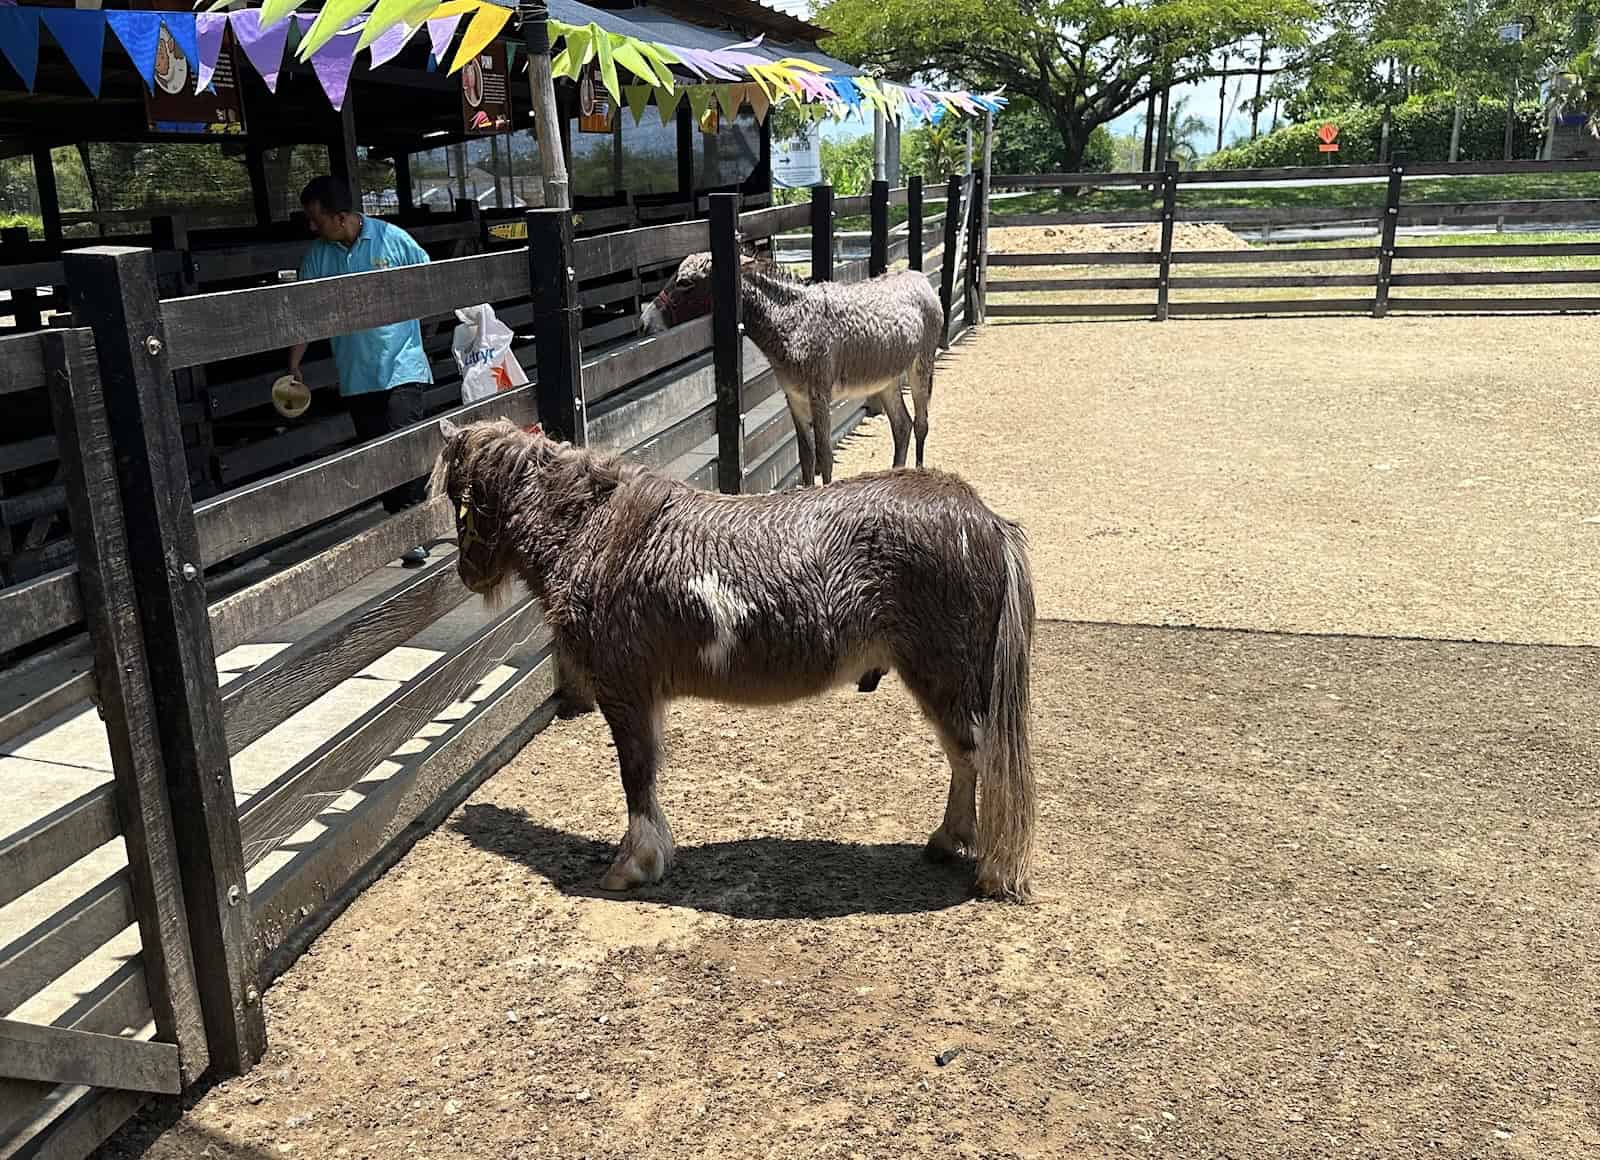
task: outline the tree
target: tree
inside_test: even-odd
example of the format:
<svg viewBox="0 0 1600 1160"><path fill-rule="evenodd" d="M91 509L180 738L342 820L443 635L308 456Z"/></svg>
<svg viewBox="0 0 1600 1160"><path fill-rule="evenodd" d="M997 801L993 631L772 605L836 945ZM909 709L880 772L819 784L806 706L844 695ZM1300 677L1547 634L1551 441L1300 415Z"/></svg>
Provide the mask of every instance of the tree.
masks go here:
<svg viewBox="0 0 1600 1160"><path fill-rule="evenodd" d="M1256 42L1261 35L1278 44L1299 45L1316 11L1310 0L1156 0L1147 4L1126 4L1113 0L830 0L816 16L834 35L825 43L829 51L903 81L946 80L984 91L1004 85L1012 96L1029 98L1060 137L1064 167L1075 170L1082 164L1094 130L1146 101L1153 91L1217 74L1211 57L1219 49ZM1254 67L1240 67L1238 75L1255 75Z"/></svg>
<svg viewBox="0 0 1600 1160"><path fill-rule="evenodd" d="M1212 130L1210 123L1198 116L1188 112L1189 96L1182 96L1171 102L1168 114L1167 129L1169 155L1183 165L1193 167L1200 155ZM1144 132L1144 120L1142 116L1136 123L1136 134L1142 136Z"/></svg>

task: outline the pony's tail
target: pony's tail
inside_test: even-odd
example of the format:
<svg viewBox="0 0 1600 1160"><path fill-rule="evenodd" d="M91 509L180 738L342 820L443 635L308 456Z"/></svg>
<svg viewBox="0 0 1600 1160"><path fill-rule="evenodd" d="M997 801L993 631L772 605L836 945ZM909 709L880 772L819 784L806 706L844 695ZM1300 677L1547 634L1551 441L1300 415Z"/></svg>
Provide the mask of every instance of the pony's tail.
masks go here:
<svg viewBox="0 0 1600 1160"><path fill-rule="evenodd" d="M1023 531L1009 520L1003 524L1006 576L995 647L988 719L980 737L975 756L980 790L977 885L981 894L1016 901L1027 901L1032 892L1031 865L1037 806L1030 740L1030 658L1035 616L1035 601Z"/></svg>

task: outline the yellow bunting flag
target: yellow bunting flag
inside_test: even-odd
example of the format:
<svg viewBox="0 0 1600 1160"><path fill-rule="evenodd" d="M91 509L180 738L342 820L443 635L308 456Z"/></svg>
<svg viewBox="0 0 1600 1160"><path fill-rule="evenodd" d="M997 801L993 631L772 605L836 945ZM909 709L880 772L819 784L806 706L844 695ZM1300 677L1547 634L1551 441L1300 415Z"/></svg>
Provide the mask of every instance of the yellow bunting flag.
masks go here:
<svg viewBox="0 0 1600 1160"><path fill-rule="evenodd" d="M512 16L512 9L489 3L482 3L478 7L449 67L448 74L454 74L491 43Z"/></svg>

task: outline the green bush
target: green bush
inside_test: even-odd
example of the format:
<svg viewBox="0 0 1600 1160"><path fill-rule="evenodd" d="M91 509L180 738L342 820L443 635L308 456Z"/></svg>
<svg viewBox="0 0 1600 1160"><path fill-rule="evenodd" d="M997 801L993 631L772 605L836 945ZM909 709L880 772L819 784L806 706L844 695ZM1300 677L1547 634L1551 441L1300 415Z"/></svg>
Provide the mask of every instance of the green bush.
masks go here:
<svg viewBox="0 0 1600 1160"><path fill-rule="evenodd" d="M1382 114L1379 108L1363 107L1326 114L1209 155L1201 164L1204 169L1260 168L1328 164L1373 164L1379 160ZM1393 110L1390 134L1390 154L1403 153L1412 161L1448 161L1455 100L1450 94L1438 94L1425 99L1413 99ZM1487 96L1468 101L1464 110L1459 156L1462 161L1494 161L1503 157L1505 104ZM1514 153L1518 159L1537 159L1543 144L1546 117L1539 103L1528 101L1515 107ZM1326 121L1339 126L1338 153L1330 155L1319 152L1317 130Z"/></svg>

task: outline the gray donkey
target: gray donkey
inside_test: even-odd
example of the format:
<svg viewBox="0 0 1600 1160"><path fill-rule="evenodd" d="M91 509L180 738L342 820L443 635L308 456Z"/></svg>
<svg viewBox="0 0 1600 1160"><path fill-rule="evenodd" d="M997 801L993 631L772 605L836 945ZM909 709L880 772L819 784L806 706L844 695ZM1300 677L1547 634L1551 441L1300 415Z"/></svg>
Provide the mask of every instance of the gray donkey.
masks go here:
<svg viewBox="0 0 1600 1160"><path fill-rule="evenodd" d="M661 880L673 863L674 841L655 789L665 705L674 698L697 697L738 704L776 704L814 696L872 666L896 670L937 732L953 771L944 820L927 842L930 857L976 856L978 890L985 896L1027 898L1036 806L1029 738L1029 671L1035 604L1022 530L990 510L965 481L944 472L899 470L861 475L825 488L733 497L698 490L617 457L560 443L501 419L457 427L440 421L446 441L432 475L431 494L448 494L457 517L459 575L467 588L492 600L519 577L543 603L569 695L598 705L615 743L630 821L601 888L619 891Z"/></svg>
<svg viewBox="0 0 1600 1160"><path fill-rule="evenodd" d="M923 466L934 367L944 321L941 303L922 272L904 271L854 283L808 283L763 266L746 254L741 278L743 317L749 337L768 359L785 394L797 434L802 484L809 486L816 471L825 484L832 481L833 455L830 404L834 399L877 397L893 429L895 467L905 466L913 424L901 395L901 376L909 375L915 418L917 466ZM710 311L711 255L702 253L685 257L673 279L641 313L641 329L655 334Z"/></svg>

